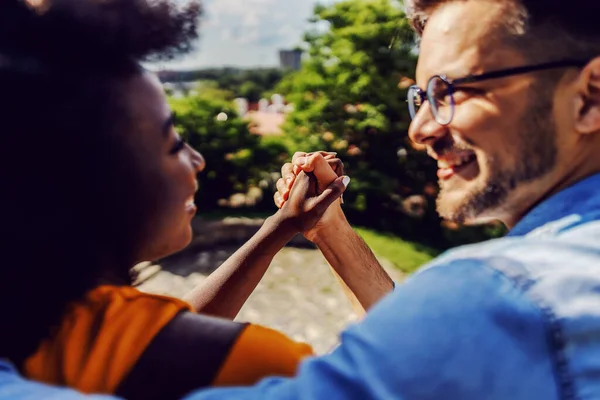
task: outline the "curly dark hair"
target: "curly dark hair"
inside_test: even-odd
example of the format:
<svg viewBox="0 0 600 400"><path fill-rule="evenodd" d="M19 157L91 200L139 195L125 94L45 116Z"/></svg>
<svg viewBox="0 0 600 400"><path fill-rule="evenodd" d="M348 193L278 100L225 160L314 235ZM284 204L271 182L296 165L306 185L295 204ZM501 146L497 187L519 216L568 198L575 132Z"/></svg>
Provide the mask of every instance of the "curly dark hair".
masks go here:
<svg viewBox="0 0 600 400"><path fill-rule="evenodd" d="M3 322L0 332L0 358L7 357L19 365L51 331L58 322L67 304L99 284L129 284L134 254L145 229L144 221L152 209L152 192L140 180L123 134L131 124L121 87L124 80L142 72L140 62L169 59L191 48L197 35L201 7L195 0L184 4L163 0L50 0L35 3L18 0L3 0L0 4L0 222L2 265L0 269L0 305Z"/></svg>
<svg viewBox="0 0 600 400"><path fill-rule="evenodd" d="M600 52L600 32L597 19L600 12L600 2L592 0L572 0L567 2L563 0L495 0L506 5L502 20L498 22L497 39L505 41L523 51L524 55L532 60L543 60L565 58L586 59L598 56ZM427 23L429 16L440 5L457 1L479 1L477 0L406 0L407 14L417 34L421 35Z"/></svg>

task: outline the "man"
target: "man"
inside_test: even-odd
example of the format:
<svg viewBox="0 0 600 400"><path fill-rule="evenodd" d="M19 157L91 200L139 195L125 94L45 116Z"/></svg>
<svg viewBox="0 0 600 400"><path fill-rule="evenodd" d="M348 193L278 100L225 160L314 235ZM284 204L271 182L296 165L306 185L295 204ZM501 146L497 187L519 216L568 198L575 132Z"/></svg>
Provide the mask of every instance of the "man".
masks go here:
<svg viewBox="0 0 600 400"><path fill-rule="evenodd" d="M363 321L342 333L340 346L327 356L306 359L293 379L271 378L254 387L211 391L196 394L194 399L552 399L600 398L600 147L600 29L597 22L600 4L590 0L413 0L408 11L421 38L416 87L409 90L409 105L414 118L409 133L412 140L426 146L430 155L438 160L440 187L438 210L444 218L458 222L478 223L500 218L511 230L506 238L456 249L434 260L370 309ZM392 284L374 266L361 268L362 260L371 256L347 241L353 238L335 205L314 230L304 233L318 244L340 275L346 272L359 280L346 282L367 309ZM307 157L301 153L295 158L296 172L323 164L320 153ZM286 200L288 185L280 183L276 200L281 206ZM292 165L286 165L283 178L293 180Z"/></svg>

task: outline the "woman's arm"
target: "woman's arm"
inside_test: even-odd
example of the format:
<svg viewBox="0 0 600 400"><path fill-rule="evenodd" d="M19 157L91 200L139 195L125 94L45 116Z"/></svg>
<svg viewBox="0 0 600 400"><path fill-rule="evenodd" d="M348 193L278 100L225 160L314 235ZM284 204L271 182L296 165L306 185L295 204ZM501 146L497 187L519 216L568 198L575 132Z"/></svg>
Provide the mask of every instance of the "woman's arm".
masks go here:
<svg viewBox="0 0 600 400"><path fill-rule="evenodd" d="M267 219L257 233L199 285L190 292L185 298L193 307L196 311L201 313L230 319L234 319L245 302L265 274L274 257L296 233L289 224L285 223L279 214L275 214Z"/></svg>

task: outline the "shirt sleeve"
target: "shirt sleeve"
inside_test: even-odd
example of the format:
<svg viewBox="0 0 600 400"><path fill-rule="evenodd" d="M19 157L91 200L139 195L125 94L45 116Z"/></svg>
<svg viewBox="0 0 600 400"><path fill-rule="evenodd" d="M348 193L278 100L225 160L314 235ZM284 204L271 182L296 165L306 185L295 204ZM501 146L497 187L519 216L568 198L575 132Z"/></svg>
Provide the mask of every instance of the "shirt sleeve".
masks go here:
<svg viewBox="0 0 600 400"><path fill-rule="evenodd" d="M362 399L479 399L504 400L559 399L543 312L507 277L478 260L457 260L421 271L401 285L370 311L365 319L342 333L340 345L329 355L308 359L302 363L295 378L270 378L251 388L218 389L192 394L187 400L228 399Z"/></svg>
<svg viewBox="0 0 600 400"><path fill-rule="evenodd" d="M50 386L44 384L23 379L11 368L4 367L0 365L0 400L98 400L120 400L116 397L99 395L86 395L71 389Z"/></svg>

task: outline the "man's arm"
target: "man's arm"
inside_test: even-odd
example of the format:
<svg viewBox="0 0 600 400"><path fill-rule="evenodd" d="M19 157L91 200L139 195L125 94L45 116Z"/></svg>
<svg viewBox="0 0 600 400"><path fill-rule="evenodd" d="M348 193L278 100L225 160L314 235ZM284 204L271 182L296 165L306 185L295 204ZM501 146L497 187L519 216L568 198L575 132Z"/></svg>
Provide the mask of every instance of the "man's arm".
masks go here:
<svg viewBox="0 0 600 400"><path fill-rule="evenodd" d="M360 236L352 229L339 205L334 204L329 212L336 215L331 217L330 222L314 235L314 241L332 268L344 291L359 315L368 310L384 296L393 290L394 284L391 278L383 268L371 250Z"/></svg>
<svg viewBox="0 0 600 400"><path fill-rule="evenodd" d="M330 265L342 288L352 304L357 314L361 315L394 288L394 284L392 280L382 267L370 249L363 240L350 226L341 208L341 202L338 200L326 211L320 221L312 228L303 232L305 237L317 245ZM343 165L339 162L332 163L331 157L328 153L320 152L310 154L298 152L294 155L292 163L285 164L282 168L282 179L277 183L278 191L275 195L275 202L278 207L284 205L289 196L289 188L294 182L296 175L301 171L312 173L316 178L320 189L325 187L343 173Z"/></svg>

